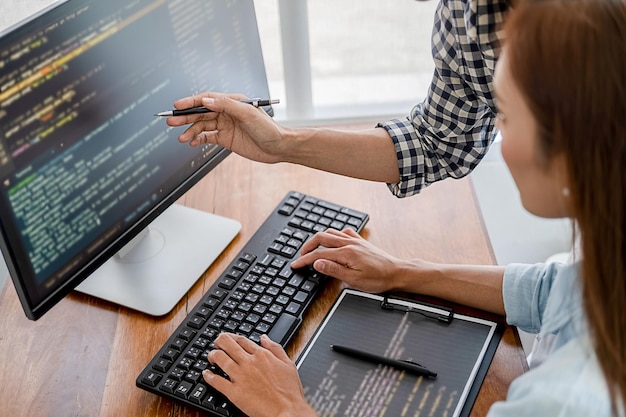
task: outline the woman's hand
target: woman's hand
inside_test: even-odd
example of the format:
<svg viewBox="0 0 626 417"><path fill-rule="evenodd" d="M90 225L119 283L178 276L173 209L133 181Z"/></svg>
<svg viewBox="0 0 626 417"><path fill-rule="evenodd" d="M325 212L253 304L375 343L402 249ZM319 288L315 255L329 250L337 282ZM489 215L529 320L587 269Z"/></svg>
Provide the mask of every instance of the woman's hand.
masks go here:
<svg viewBox="0 0 626 417"><path fill-rule="evenodd" d="M351 229L340 231L330 229L325 232L317 233L302 246L300 257L292 262L292 268L301 268L311 264L316 271L345 282L353 287L367 292L378 293L399 289L392 279L402 262L383 251L364 239L357 233Z"/></svg>
<svg viewBox="0 0 626 417"><path fill-rule="evenodd" d="M294 364L280 345L270 340L267 335L261 336L261 347L243 336L223 332L215 341L216 349L209 353L208 360L219 367L229 376L229 380L209 371L202 372L204 380L223 394L248 416L253 417L275 417L300 416L305 417L316 416L315 412L306 401L297 370Z"/></svg>
<svg viewBox="0 0 626 417"><path fill-rule="evenodd" d="M167 122L168 126L177 126L190 125L177 139L182 143L188 143L192 146L197 146L205 144L218 144L246 158L261 162L271 163L280 162L282 149L284 143L283 136L286 129L280 126L262 109L237 101L247 98L242 95L229 95L213 93L204 93L181 99L174 103L175 109L182 109L203 106L213 111L212 112L190 115L168 117Z"/></svg>

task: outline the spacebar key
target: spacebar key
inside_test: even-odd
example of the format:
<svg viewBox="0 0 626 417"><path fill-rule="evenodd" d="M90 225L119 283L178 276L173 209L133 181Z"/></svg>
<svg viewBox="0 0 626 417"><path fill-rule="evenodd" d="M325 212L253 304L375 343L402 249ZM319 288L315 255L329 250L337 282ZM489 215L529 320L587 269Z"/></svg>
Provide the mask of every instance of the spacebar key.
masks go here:
<svg viewBox="0 0 626 417"><path fill-rule="evenodd" d="M278 343L284 347L287 341L293 332L297 327L300 323L300 318L287 313L281 314L268 334L269 338L275 342Z"/></svg>

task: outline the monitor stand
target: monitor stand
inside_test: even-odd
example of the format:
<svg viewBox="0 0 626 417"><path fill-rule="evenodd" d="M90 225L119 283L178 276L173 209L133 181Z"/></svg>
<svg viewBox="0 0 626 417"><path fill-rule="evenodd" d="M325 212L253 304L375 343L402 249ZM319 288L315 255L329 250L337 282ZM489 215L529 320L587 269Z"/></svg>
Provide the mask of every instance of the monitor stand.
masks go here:
<svg viewBox="0 0 626 417"><path fill-rule="evenodd" d="M240 222L176 204L174 204L153 221L149 226L78 286L75 290L154 316L168 314L238 233L241 228Z"/></svg>

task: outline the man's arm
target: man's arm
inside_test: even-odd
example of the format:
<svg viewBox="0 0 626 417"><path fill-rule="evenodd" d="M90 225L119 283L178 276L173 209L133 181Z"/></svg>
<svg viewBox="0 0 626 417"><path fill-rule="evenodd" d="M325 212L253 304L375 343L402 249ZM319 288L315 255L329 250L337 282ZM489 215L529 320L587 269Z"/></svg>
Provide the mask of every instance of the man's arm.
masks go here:
<svg viewBox="0 0 626 417"><path fill-rule="evenodd" d="M173 106L178 109L200 106L208 107L212 112L201 114L169 117L166 122L171 126L190 126L178 137L179 141L194 146L206 144L217 144L249 159L266 163L291 162L334 173L367 180L387 182L395 182L399 180L397 162L393 143L385 130L373 127L366 130L352 131L323 128L290 128L278 124L261 109L239 102L242 96L234 94L224 94L208 92L178 100Z"/></svg>
<svg viewBox="0 0 626 417"><path fill-rule="evenodd" d="M290 128L279 125L261 110L236 101L242 96L207 93L179 100L174 105L178 109L203 105L215 112L201 115L170 117L167 123L172 126L192 125L178 138L182 142L188 142L194 146L209 143L217 143L247 158L267 163L292 162L335 173L368 180L388 182L393 193L399 197L415 194L429 184L448 177L459 178L468 174L483 157L492 141L495 122L495 104L492 92L492 78L497 46L496 32L492 33L492 24L502 17L505 6L503 1L492 4L493 13L482 16L464 16L477 11L464 9L464 2L441 2L438 6L432 40L436 70L426 99L414 108L408 117L379 124L380 128L355 132L326 129ZM485 38L474 39L468 33L472 27L466 27L470 21L485 22L489 23L474 30L481 33L486 32Z"/></svg>
<svg viewBox="0 0 626 417"><path fill-rule="evenodd" d="M394 183L399 181L399 175L394 146L387 132L383 129L378 128L356 131L350 131L318 128L287 129L283 156L284 161L295 163L326 171L357 178L388 183Z"/></svg>

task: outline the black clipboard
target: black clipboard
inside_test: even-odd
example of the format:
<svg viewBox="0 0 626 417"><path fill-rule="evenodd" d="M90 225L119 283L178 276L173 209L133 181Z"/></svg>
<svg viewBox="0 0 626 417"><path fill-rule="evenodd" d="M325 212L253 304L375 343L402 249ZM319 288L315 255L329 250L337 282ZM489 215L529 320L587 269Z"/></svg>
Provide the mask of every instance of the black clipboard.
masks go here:
<svg viewBox="0 0 626 417"><path fill-rule="evenodd" d="M456 313L448 308L407 299L366 293L344 288L296 362L307 400L321 416L373 417L377 416L432 416L463 417L469 414L504 331L503 323ZM331 344L343 345L395 359L415 361L438 374L436 378L427 378L382 365L347 356L331 350Z"/></svg>

